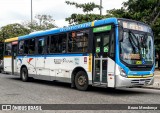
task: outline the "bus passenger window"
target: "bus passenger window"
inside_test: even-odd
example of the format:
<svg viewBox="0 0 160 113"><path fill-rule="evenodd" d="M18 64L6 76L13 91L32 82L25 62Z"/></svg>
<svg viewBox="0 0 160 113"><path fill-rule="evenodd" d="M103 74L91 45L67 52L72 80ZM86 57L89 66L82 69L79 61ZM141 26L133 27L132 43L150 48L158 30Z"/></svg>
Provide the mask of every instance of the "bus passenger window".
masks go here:
<svg viewBox="0 0 160 113"><path fill-rule="evenodd" d="M74 32L76 31L74 31L70 33L69 32L68 47L68 52L78 52L83 53L87 52L88 46L88 42L89 30L83 30L79 31Z"/></svg>
<svg viewBox="0 0 160 113"><path fill-rule="evenodd" d="M67 40L66 36L67 38L66 34L63 34L59 36L59 44L58 42L59 48L59 52L61 53L65 53L66 51L66 38Z"/></svg>
<svg viewBox="0 0 160 113"><path fill-rule="evenodd" d="M34 54L35 52L35 39L31 39L29 40L29 44L28 53L30 54Z"/></svg>
<svg viewBox="0 0 160 113"><path fill-rule="evenodd" d="M45 52L45 38L39 38L38 41L38 54L44 54Z"/></svg>
<svg viewBox="0 0 160 113"><path fill-rule="evenodd" d="M11 53L11 49L12 49L11 43L7 43L5 46L5 55L9 55L10 57Z"/></svg>
<svg viewBox="0 0 160 113"><path fill-rule="evenodd" d="M50 53L65 53L66 51L66 38L67 40L66 36L67 38L66 34L60 34L62 35L51 36L50 50Z"/></svg>
<svg viewBox="0 0 160 113"><path fill-rule="evenodd" d="M28 53L29 40L25 40L24 43L24 54L27 55Z"/></svg>
<svg viewBox="0 0 160 113"><path fill-rule="evenodd" d="M46 49L46 53L49 53L50 51L50 45L49 47L50 42L50 38L48 36L47 38L47 42Z"/></svg>
<svg viewBox="0 0 160 113"><path fill-rule="evenodd" d="M56 43L57 43L58 36L51 36L50 49L50 53L57 53Z"/></svg>
<svg viewBox="0 0 160 113"><path fill-rule="evenodd" d="M19 44L19 48L18 52L19 54L23 54L24 45L24 41L20 41Z"/></svg>
<svg viewBox="0 0 160 113"><path fill-rule="evenodd" d="M29 40L25 40L24 43L24 53L25 55L30 54L34 54L35 52L35 39L27 39Z"/></svg>

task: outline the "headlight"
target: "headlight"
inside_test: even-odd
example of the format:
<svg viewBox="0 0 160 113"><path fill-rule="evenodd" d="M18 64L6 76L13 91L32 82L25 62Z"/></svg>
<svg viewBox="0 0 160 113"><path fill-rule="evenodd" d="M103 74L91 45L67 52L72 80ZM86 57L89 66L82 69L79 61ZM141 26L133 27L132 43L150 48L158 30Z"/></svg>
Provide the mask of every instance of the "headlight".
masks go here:
<svg viewBox="0 0 160 113"><path fill-rule="evenodd" d="M120 67L119 66L120 74L121 76L126 77L127 77L127 76L124 70Z"/></svg>

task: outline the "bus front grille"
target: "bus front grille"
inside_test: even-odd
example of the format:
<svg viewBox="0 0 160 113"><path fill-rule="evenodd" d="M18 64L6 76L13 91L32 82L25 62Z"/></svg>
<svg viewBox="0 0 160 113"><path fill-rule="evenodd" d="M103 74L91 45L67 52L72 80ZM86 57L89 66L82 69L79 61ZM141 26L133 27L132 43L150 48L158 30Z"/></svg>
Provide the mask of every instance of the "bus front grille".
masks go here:
<svg viewBox="0 0 160 113"><path fill-rule="evenodd" d="M131 80L131 83L135 85L139 85L150 84L148 83L152 80L150 79L134 79L136 80Z"/></svg>

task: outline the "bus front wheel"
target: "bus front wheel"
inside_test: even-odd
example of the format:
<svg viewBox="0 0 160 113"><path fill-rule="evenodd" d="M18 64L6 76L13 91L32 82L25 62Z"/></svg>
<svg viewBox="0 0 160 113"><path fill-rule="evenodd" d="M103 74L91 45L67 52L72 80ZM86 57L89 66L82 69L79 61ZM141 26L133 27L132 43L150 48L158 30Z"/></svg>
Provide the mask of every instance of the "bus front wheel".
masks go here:
<svg viewBox="0 0 160 113"><path fill-rule="evenodd" d="M21 71L21 77L22 81L26 82L27 80L28 82L28 71L24 66Z"/></svg>
<svg viewBox="0 0 160 113"><path fill-rule="evenodd" d="M80 71L76 74L75 79L75 85L77 89L83 91L87 90L88 86L88 79L87 75L84 71Z"/></svg>

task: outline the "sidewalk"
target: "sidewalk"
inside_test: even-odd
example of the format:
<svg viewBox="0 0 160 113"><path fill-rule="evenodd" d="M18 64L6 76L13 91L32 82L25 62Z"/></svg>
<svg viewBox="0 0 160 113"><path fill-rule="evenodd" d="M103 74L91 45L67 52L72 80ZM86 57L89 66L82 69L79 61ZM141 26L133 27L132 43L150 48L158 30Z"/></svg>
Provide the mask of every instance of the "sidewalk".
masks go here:
<svg viewBox="0 0 160 113"><path fill-rule="evenodd" d="M154 79L154 84L146 87L145 88L155 89L159 89L160 91L160 70L156 69L154 73L155 74Z"/></svg>

